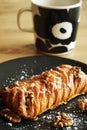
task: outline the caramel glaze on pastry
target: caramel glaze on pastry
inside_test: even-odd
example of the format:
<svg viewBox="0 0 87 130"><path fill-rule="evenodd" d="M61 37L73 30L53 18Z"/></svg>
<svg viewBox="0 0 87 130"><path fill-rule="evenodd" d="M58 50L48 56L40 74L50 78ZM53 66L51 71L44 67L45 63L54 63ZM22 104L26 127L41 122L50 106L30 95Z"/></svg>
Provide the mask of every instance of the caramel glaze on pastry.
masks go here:
<svg viewBox="0 0 87 130"><path fill-rule="evenodd" d="M44 112L49 109L53 109L61 104L66 102L75 97L81 94L87 93L87 75L82 71L80 67L63 64L53 69L47 70L38 75L33 76L30 78L26 79L22 81L18 81L13 84L6 87L0 90L0 96L7 107L6 109L7 111L7 108L14 113L20 117L18 120L19 123L20 118L31 119L35 119L36 117ZM4 109L4 115L2 110L2 112L1 112L4 117L5 114L8 120L9 118L9 121L11 117L11 121L14 122L14 120L10 113L10 118L9 115L6 110L6 114ZM15 122L17 122L16 120Z"/></svg>

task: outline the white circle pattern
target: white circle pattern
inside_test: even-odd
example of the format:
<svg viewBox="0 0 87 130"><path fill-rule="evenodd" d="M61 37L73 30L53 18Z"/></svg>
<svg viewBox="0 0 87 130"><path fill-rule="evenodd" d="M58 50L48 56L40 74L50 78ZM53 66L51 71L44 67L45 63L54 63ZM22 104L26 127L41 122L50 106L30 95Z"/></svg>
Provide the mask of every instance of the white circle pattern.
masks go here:
<svg viewBox="0 0 87 130"><path fill-rule="evenodd" d="M62 40L70 38L72 34L73 28L72 23L68 22L61 22L63 23L58 23L53 26L52 29L52 33L55 38L62 39ZM62 32L61 29L65 30L65 32Z"/></svg>

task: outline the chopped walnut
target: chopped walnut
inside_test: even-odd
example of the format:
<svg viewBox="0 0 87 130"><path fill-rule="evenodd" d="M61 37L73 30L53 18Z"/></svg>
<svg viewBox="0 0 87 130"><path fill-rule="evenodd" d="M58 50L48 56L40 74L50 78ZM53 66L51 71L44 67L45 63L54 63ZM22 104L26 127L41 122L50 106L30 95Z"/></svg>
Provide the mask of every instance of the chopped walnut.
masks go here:
<svg viewBox="0 0 87 130"><path fill-rule="evenodd" d="M25 96L26 98L26 105L29 105L31 101L32 104L34 101L34 96L32 92L26 92Z"/></svg>
<svg viewBox="0 0 87 130"><path fill-rule="evenodd" d="M83 98L85 99L81 99L77 102L79 102L79 108L83 111L87 111L87 99Z"/></svg>
<svg viewBox="0 0 87 130"><path fill-rule="evenodd" d="M54 127L58 127L71 126L73 123L73 119L65 113L63 111L62 113L58 112L56 116L53 120L53 123Z"/></svg>
<svg viewBox="0 0 87 130"><path fill-rule="evenodd" d="M74 78L79 78L80 76L80 74L81 68L76 66L72 68L74 76L76 77Z"/></svg>
<svg viewBox="0 0 87 130"><path fill-rule="evenodd" d="M1 112L1 115L7 119L8 120L14 123L18 123L21 122L21 118L10 110L11 109L5 108L7 109L3 109Z"/></svg>

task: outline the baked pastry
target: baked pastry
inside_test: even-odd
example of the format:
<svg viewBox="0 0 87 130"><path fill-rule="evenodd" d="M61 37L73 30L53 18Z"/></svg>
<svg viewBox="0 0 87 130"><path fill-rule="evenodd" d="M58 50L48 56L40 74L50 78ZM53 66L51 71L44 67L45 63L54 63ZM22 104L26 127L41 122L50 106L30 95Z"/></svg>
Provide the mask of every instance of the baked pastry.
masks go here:
<svg viewBox="0 0 87 130"><path fill-rule="evenodd" d="M5 116L5 117L13 122L20 122L21 121L20 118L25 118L25 119L29 118L30 119L35 119L36 117L44 112L49 109L53 109L58 106L81 94L87 93L87 75L82 71L80 67L63 64L53 69L47 70L43 72L42 73L31 77L22 81L18 81L0 90L0 96L7 107L6 110L2 110L1 113L1 115ZM14 121L12 114L10 112L9 113L7 108L9 108L9 111L12 111L13 114L14 112L16 116L15 117L17 116L18 121L16 120ZM19 120L18 118L19 115Z"/></svg>

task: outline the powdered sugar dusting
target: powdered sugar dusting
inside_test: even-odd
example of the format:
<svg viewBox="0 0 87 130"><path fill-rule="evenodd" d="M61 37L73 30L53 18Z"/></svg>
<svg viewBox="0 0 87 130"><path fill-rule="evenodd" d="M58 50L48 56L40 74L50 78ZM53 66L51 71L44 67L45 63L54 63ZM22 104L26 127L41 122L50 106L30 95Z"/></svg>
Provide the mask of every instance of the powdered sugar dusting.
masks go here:
<svg viewBox="0 0 87 130"><path fill-rule="evenodd" d="M58 112L65 112L70 116L73 118L74 122L74 124L70 127L65 127L61 129L66 130L78 130L87 129L87 115L86 113L81 111L78 107L78 102L77 102L79 98L82 98L83 96L79 96L81 97L78 97L72 100L66 104L64 104L60 106L53 110L48 111L39 116L39 119L37 121L29 120L22 120L22 122L18 124L14 124L10 122L3 120L5 119L0 119L0 125L1 123L4 129L5 126L5 130L7 127L7 129L12 130L59 130L59 128L53 128L52 124L52 120L55 116L57 111ZM37 74L36 72L35 74L35 72L37 68L33 69L35 68L32 69L32 65L31 67L27 67L29 66L25 64L23 66L19 66L21 67L16 71L15 72L15 73L10 74L10 75L5 81L3 85L4 86L5 86L11 83L16 82L18 85L18 81L22 80ZM46 68L47 67L42 67L41 66L40 71L42 71L46 69L48 69L48 67ZM45 90L41 91L43 92L47 91ZM34 85L35 84L32 84L32 88ZM36 61L33 62L36 64ZM86 97L87 97L87 95L84 96ZM1 130L1 125L0 128ZM70 83L71 85L71 82Z"/></svg>
<svg viewBox="0 0 87 130"><path fill-rule="evenodd" d="M34 71L31 67L30 69L25 63L23 66L20 66L19 70L16 70L15 73L11 73L9 77L8 76L6 80L3 85L4 86L6 86L10 84L16 82L17 84L19 80L20 81L29 77L33 76L34 75Z"/></svg>

